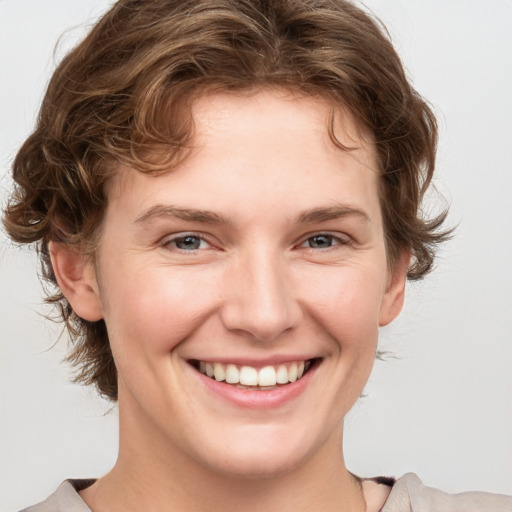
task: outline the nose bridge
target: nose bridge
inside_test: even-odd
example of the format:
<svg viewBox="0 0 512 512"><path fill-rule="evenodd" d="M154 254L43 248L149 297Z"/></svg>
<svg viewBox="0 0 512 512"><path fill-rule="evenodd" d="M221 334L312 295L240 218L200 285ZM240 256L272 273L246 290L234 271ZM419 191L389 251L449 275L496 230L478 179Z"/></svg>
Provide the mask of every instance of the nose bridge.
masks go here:
<svg viewBox="0 0 512 512"><path fill-rule="evenodd" d="M293 291L293 284L290 278L283 255L262 245L239 255L236 263L232 268L225 284L229 288L228 299L224 305L223 312L223 323L230 330L245 331L258 340L271 341L285 331L295 327L300 320L302 313Z"/></svg>

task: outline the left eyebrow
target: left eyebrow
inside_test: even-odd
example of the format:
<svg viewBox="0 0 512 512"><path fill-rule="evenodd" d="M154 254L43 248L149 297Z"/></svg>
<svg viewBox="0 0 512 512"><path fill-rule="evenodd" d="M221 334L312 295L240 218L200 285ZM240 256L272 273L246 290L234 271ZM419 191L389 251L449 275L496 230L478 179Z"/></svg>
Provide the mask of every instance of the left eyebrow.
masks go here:
<svg viewBox="0 0 512 512"><path fill-rule="evenodd" d="M221 214L212 211L188 208L183 208L170 205L165 205L159 204L145 210L135 221L135 223L143 223L154 218L163 217L172 217L191 222L222 225L229 224L229 219Z"/></svg>
<svg viewBox="0 0 512 512"><path fill-rule="evenodd" d="M305 211L299 215L298 220L299 223L310 223L321 222L346 217L350 217L354 216L362 219L368 223L371 223L370 216L364 211L356 207L339 205L340 206L335 206L323 208L316 208Z"/></svg>

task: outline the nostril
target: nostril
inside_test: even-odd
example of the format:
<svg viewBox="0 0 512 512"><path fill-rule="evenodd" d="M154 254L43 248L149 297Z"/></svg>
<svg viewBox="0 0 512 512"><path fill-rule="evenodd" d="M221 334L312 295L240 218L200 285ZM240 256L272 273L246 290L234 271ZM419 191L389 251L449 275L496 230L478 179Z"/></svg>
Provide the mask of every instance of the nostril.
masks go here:
<svg viewBox="0 0 512 512"><path fill-rule="evenodd" d="M284 334L292 331L300 324L303 318L303 312L301 306L293 297L286 293L286 287L271 282L267 279L264 283L259 283L253 287L248 286L237 288L238 292L225 302L220 312L222 324L228 331L246 335L260 342L272 342Z"/></svg>

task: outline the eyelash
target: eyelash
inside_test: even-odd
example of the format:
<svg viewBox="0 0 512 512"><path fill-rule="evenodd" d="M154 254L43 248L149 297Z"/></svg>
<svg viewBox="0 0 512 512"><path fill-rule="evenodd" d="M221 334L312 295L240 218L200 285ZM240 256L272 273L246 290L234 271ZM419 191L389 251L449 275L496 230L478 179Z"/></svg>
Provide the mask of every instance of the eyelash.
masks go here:
<svg viewBox="0 0 512 512"><path fill-rule="evenodd" d="M188 238L198 239L200 243L205 242L210 245L211 245L209 241L203 236L200 234L191 232L189 233L181 233L172 237L172 238L164 240L161 245L166 248L170 248L171 244L175 244L177 242L182 241ZM182 252L188 252L190 253L195 252L200 248L194 249L182 249L174 245L174 248Z"/></svg>
<svg viewBox="0 0 512 512"><path fill-rule="evenodd" d="M327 251L337 246L347 246L351 243L348 237L343 237L327 232L319 232L305 238L298 246L310 250L317 252L318 250L323 251ZM173 248L181 252L186 253L184 252L192 253L201 249L198 247L191 249L183 249L176 246L176 242L183 241L188 238L198 240L200 244L204 242L211 246L212 245L202 234L191 232L189 233L181 233L163 241L161 245L169 250L174 243ZM307 242L319 237L324 237L330 240L333 244L327 247L320 248L308 247L304 246Z"/></svg>
<svg viewBox="0 0 512 512"><path fill-rule="evenodd" d="M319 232L306 238L299 247L301 247L306 243L311 240L315 238L319 238L323 237L327 238L336 243L326 248L320 248L306 247L307 249L314 250L318 249L324 251L331 249L337 246L345 246L350 245L350 241L347 237L343 237L326 232Z"/></svg>

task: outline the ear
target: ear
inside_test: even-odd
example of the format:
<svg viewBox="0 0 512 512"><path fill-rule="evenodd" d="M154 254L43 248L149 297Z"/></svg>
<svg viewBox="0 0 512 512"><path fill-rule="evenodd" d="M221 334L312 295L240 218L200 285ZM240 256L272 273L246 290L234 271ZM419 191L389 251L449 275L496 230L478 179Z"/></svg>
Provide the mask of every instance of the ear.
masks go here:
<svg viewBox="0 0 512 512"><path fill-rule="evenodd" d="M92 262L76 249L65 244L54 242L50 242L49 249L53 270L58 284L62 292L70 304L76 315L85 320L92 321L96 321L103 318L96 275Z"/></svg>
<svg viewBox="0 0 512 512"><path fill-rule="evenodd" d="M405 296L405 285L411 256L409 251L403 250L402 251L394 269L390 270L390 275L381 305L379 320L379 326L384 326L389 324L398 316L402 309Z"/></svg>

